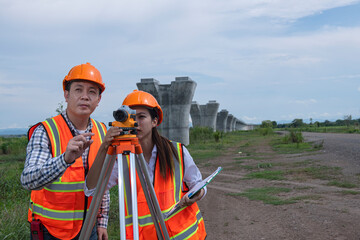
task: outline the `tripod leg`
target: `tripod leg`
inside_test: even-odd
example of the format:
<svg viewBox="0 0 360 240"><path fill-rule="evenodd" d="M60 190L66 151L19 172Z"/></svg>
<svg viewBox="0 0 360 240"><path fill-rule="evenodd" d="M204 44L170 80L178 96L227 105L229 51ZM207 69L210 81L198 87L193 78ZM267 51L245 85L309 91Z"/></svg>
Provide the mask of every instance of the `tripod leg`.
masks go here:
<svg viewBox="0 0 360 240"><path fill-rule="evenodd" d="M149 209L152 217L157 234L159 240L163 240L164 239L162 234L161 229L159 225L159 222L154 205L149 195L149 192L148 187L145 181L143 172L139 164L139 161L136 161L136 168L140 182L141 182L142 188L144 192L145 197L148 204Z"/></svg>
<svg viewBox="0 0 360 240"><path fill-rule="evenodd" d="M162 213L157 199L155 191L152 184L151 183L149 175L147 169L146 165L145 160L142 153L138 154L137 155L138 159L140 164L140 166L144 174L145 180L147 184L154 207L155 205L155 211L158 213L156 214L158 217L161 225L162 231L163 229L163 234L166 240L170 240Z"/></svg>
<svg viewBox="0 0 360 240"><path fill-rule="evenodd" d="M116 159L115 156L109 155L107 155L104 162L97 184L94 196L89 208L88 212L81 231L79 239L82 240L86 240L90 238L91 233L93 226L94 226L97 214L102 199L113 168Z"/></svg>
<svg viewBox="0 0 360 240"><path fill-rule="evenodd" d="M136 178L136 172L135 159L135 155L132 153L130 153L130 175L131 185L132 205L132 212L133 226L133 230L134 240L138 240L139 238L138 216L137 201L137 197Z"/></svg>
<svg viewBox="0 0 360 240"><path fill-rule="evenodd" d="M124 182L123 169L123 165L124 157L126 161L126 157L121 154L119 154L118 161L118 184L119 204L119 211L120 231L120 238L121 240L125 240L126 238L126 232L125 213L124 194Z"/></svg>

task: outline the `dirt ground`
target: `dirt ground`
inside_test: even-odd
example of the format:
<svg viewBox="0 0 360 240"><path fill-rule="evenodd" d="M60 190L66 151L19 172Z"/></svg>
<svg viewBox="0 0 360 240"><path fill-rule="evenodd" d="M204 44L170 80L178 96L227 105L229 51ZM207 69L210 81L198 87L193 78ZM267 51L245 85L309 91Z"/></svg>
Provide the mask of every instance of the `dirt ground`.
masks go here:
<svg viewBox="0 0 360 240"><path fill-rule="evenodd" d="M229 150L225 156L198 163L198 165L205 178L219 166L224 168L208 186L207 196L198 203L203 216L208 236L206 240L237 239L298 239L327 240L360 239L360 170L357 165L351 164L347 161L342 161L332 152L323 136L312 135L305 137L309 140L317 139L324 140L324 146L321 150L314 152L307 152L299 154L281 154L275 153L265 140L254 147L255 156L250 158L243 158L246 154L241 146ZM337 180L354 183L358 186L350 189L328 185L329 179L314 178L301 171L294 171L286 175L286 180L245 179L245 175L253 171L274 170L286 170L303 169L310 166L316 166L341 167L340 175L336 175ZM250 200L246 197L230 195L230 193L241 193L248 189L254 188L271 187L288 188L292 191L278 194L281 199L288 199L296 197L296 202L291 204L276 205L266 204L258 200ZM260 163L272 164L270 169L255 169ZM359 156L354 156L353 163L360 161Z"/></svg>

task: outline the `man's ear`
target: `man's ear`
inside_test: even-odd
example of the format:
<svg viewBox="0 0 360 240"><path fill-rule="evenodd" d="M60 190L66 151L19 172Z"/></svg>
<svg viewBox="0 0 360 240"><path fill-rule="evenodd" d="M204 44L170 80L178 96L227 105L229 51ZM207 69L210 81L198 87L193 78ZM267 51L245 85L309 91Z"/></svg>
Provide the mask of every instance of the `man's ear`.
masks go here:
<svg viewBox="0 0 360 240"><path fill-rule="evenodd" d="M70 91L65 90L64 93L64 97L66 102L68 102L69 92Z"/></svg>
<svg viewBox="0 0 360 240"><path fill-rule="evenodd" d="M101 98L102 94L100 94L98 99L97 106L99 105Z"/></svg>

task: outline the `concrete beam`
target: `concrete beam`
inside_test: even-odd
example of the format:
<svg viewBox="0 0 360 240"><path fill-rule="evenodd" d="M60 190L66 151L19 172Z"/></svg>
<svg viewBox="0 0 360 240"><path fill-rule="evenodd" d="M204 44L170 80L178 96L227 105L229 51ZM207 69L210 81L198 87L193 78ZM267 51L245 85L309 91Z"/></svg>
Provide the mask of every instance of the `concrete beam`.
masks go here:
<svg viewBox="0 0 360 240"><path fill-rule="evenodd" d="M224 109L221 110L221 111L217 113L216 124L216 130L219 131L226 132L226 127L228 115L228 111Z"/></svg>
<svg viewBox="0 0 360 240"><path fill-rule="evenodd" d="M159 81L152 78L142 79L140 83L137 83L137 89L148 92L155 97L161 106L164 114L163 122L159 127L161 134L171 140L180 142L186 145L189 145L189 118L192 99L197 85L190 77L177 77L169 84L159 84Z"/></svg>
<svg viewBox="0 0 360 240"><path fill-rule="evenodd" d="M247 126L243 121L239 120L237 120L235 124L235 129L239 131L242 130L247 130L246 127Z"/></svg>
<svg viewBox="0 0 360 240"><path fill-rule="evenodd" d="M214 100L210 100L206 105L199 105L196 101L191 103L191 108L190 112L193 123L193 126L209 127L210 128L214 130L212 131L216 131L216 122L217 112L220 104L218 103Z"/></svg>

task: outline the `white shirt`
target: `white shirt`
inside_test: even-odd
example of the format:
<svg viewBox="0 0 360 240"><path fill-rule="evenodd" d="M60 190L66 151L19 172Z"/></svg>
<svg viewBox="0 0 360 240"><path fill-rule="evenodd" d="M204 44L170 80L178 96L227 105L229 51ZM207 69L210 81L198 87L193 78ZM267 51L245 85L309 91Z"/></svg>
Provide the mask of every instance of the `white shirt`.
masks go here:
<svg viewBox="0 0 360 240"><path fill-rule="evenodd" d="M183 148L183 153L185 169L184 170L184 176L183 181L186 183L190 190L199 182L202 181L202 177L201 173L196 165L193 160L193 159L188 151L184 145ZM150 179L153 183L155 169L155 165L157 156L157 150L156 145L154 145L149 163L147 163L147 166ZM118 166L117 161L114 165L109 181L107 185L107 190L114 186L118 184ZM84 184L84 191L86 196L90 196L94 194L96 188L88 190L87 185L88 184ZM202 198L206 195L207 190L205 186L204 190L205 190L204 194Z"/></svg>

